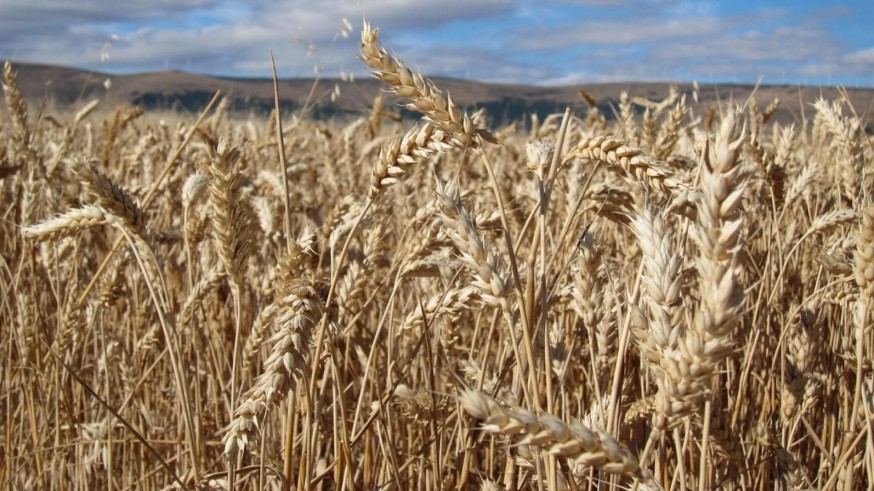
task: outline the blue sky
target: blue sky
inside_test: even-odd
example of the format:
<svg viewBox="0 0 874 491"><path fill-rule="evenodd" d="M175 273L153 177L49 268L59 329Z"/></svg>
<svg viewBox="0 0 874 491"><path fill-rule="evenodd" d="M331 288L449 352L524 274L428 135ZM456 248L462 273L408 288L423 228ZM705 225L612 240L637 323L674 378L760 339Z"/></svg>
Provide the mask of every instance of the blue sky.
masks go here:
<svg viewBox="0 0 874 491"><path fill-rule="evenodd" d="M173 69L228 76L269 76L268 48L273 50L281 76L310 76L317 70L328 77L342 74L366 75L355 56L363 16L380 29L382 42L409 65L433 76L438 75L497 82L551 85L641 80L756 83L831 84L874 86L874 1L834 2L810 1L557 0L127 0L0 0L0 58L77 66L114 73Z"/></svg>

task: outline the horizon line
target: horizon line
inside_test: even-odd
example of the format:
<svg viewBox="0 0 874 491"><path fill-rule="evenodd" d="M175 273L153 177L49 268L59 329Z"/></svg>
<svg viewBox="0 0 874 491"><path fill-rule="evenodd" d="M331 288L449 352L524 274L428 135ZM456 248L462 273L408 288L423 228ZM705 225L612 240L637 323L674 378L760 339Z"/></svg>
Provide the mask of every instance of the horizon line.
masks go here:
<svg viewBox="0 0 874 491"><path fill-rule="evenodd" d="M650 79L623 79L555 84L543 83L532 83L509 81L492 81L449 75L430 75L422 73L425 77L437 80L449 80L487 85L518 86L544 88L566 88L586 86L633 84L657 84L680 85L717 86L782 87L793 87L874 90L874 85L857 84L853 85L787 81L776 82L764 81L765 76L760 76L758 81L743 81L722 79L713 81L703 81L699 79L685 80ZM21 64L34 67L59 68L107 76L138 76L173 73L219 79L250 81L272 81L272 75L259 76L247 74L221 74L178 69L152 70L128 70L96 69L85 66L58 64L5 58L0 61L12 63L13 67ZM326 76L278 76L279 81L305 81L326 80L352 83L362 80L376 80L370 77L350 76L341 74Z"/></svg>

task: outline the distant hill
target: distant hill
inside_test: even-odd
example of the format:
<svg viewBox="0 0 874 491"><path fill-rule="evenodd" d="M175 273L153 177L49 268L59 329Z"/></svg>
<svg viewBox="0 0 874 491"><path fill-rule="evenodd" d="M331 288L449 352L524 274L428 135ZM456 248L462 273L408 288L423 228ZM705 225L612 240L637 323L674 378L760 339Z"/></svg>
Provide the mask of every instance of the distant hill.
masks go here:
<svg viewBox="0 0 874 491"><path fill-rule="evenodd" d="M219 88L230 100L233 111L267 113L274 107L272 81L268 79L218 77L173 71L120 75L92 72L74 68L16 62L14 68L26 99L32 104L45 104L54 111L77 106L96 98L101 99L103 108L124 104L138 105L146 108L198 112ZM485 83L455 79L433 78L440 88L448 91L459 104L466 107L485 107L494 122L517 121L534 112L542 116L570 107L580 114L584 114L586 105L579 93L582 88L591 95L609 119L613 116L612 107L617 107L621 91L628 91L630 95L659 100L667 96L671 84L650 82L623 82L555 87ZM366 113L373 99L381 89L380 83L372 78L348 82L331 79L322 79L314 92L312 115L318 118ZM811 114L810 104L821 96L831 100L839 96L838 88L786 85L767 85L758 87L757 101L762 109L777 96L782 103L774 118L782 122L800 120L802 113ZM691 99L692 85L688 83L677 83L678 90L689 94L687 101L698 114L703 114L710 105L720 100L746 101L754 86L730 84L700 85L698 104ZM302 107L313 87L313 79L285 79L280 82L281 105L284 111L295 110ZM858 113L873 121L868 115L874 108L874 89L847 88L847 92ZM329 96L336 83L341 95L332 102ZM104 83L108 78L111 84L107 90Z"/></svg>

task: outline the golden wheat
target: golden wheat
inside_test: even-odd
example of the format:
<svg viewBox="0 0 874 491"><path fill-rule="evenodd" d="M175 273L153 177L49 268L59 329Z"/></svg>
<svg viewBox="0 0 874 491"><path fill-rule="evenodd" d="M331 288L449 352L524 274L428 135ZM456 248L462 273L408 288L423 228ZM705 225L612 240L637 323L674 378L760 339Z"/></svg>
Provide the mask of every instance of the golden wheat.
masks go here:
<svg viewBox="0 0 874 491"><path fill-rule="evenodd" d="M392 94L375 96L372 110L353 119L322 122L295 117L285 132L281 120L234 113L228 100L197 118L83 103L66 113L41 115L29 108L11 64L2 69L7 116L0 120L0 314L3 381L0 486L11 489L611 489L868 489L874 473L871 302L874 279L873 147L866 123L846 100L812 102L816 117L786 125L777 116L779 103L701 106L696 92L674 88L663 101L620 93L615 118L583 91L587 114L534 115L493 130L502 142L496 146L484 112L461 106L433 81L411 69L379 43L378 30L363 26L360 58ZM393 97L422 116L410 122L392 111ZM289 154L289 165L276 162L277 143Z"/></svg>

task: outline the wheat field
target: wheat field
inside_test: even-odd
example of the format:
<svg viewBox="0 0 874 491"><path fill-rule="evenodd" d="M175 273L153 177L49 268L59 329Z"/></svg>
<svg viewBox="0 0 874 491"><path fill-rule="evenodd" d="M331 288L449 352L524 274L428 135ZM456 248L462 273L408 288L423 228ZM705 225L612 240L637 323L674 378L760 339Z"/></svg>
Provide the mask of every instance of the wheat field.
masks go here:
<svg viewBox="0 0 874 491"><path fill-rule="evenodd" d="M845 99L816 101L807 118L785 125L770 120L780 101L726 100L698 115L689 102L697 94L673 92L665 101L636 100L622 93L614 114L603 114L593 99L586 114L557 114L492 128L488 114L460 109L451 96L381 46L377 30L364 24L360 57L392 97L376 94L372 112L355 120L325 122L277 114L259 119L233 116L218 94L200 116L150 114L132 107L101 108L96 101L67 114L39 116L22 98L12 64L2 70L6 115L0 122L0 346L3 368L0 484L6 489L87 490L237 489L828 490L871 490L874 470L874 403L872 307L874 296L874 149L863 118ZM422 117L412 122L398 118L396 100Z"/></svg>

